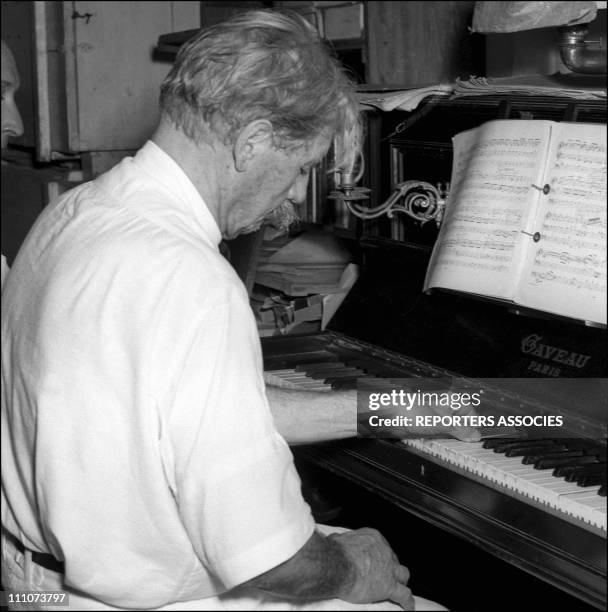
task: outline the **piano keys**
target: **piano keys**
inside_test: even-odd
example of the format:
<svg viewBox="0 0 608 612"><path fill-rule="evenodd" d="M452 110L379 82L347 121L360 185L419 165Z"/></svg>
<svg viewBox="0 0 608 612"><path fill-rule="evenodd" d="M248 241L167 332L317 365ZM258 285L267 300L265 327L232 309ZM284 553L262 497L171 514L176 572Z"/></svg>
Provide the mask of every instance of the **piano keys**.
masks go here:
<svg viewBox="0 0 608 612"><path fill-rule="evenodd" d="M491 438L481 443L469 443L456 440L415 439L402 441L409 448L427 455L492 487L499 487L567 520L574 519L584 527L589 526L595 532L605 537L607 529L606 484L606 448L599 443L576 438L572 439L561 438L533 440L517 438ZM267 369L267 373L289 383L298 389L324 392L344 388L356 388L358 380L377 379L381 377L370 373L374 368L354 367L353 363L361 364L361 360L355 357L345 358L343 362L334 355L321 357L322 361L307 361L292 368ZM568 467L576 467L580 472L567 471ZM379 372L381 365L377 362L374 371Z"/></svg>
<svg viewBox="0 0 608 612"><path fill-rule="evenodd" d="M429 455L452 468L461 470L464 474L488 484L488 486L500 488L528 502L582 526L605 537L607 528L607 509L606 496L600 494L601 483L573 482L555 474L555 470L547 469L538 469L533 465L524 464L521 457L510 458L484 447L484 443L468 443L455 440L410 440L403 442L410 448ZM604 486L606 475L605 461L602 465L595 455L587 455L588 459L593 459L603 470Z"/></svg>

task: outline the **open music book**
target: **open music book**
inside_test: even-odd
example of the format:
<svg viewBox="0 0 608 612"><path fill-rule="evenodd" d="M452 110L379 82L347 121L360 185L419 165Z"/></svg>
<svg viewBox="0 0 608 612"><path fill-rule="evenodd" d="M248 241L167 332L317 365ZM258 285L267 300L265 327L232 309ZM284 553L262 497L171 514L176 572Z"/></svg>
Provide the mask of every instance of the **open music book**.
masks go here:
<svg viewBox="0 0 608 612"><path fill-rule="evenodd" d="M606 325L606 243L607 221L606 182L606 124L560 123L541 120L495 120L455 136L451 188L445 215L426 274L424 289L441 288L466 292L503 300L525 307L598 324Z"/></svg>

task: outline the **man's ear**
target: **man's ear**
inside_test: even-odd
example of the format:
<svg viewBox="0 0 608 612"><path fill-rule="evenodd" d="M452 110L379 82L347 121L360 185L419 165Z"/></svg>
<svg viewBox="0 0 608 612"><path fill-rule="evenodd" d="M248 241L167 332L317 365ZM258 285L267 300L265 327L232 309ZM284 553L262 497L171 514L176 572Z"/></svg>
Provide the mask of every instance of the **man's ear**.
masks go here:
<svg viewBox="0 0 608 612"><path fill-rule="evenodd" d="M246 170L251 161L255 159L257 155L266 151L274 146L273 139L273 128L271 122L265 119L259 119L251 122L241 129L233 145L233 153L236 171L242 172Z"/></svg>

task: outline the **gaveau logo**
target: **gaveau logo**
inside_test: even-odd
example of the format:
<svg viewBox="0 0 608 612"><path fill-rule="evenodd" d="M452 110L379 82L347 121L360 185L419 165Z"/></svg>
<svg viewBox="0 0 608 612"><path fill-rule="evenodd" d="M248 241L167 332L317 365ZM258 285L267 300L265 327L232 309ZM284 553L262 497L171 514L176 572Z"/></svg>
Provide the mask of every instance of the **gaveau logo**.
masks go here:
<svg viewBox="0 0 608 612"><path fill-rule="evenodd" d="M535 334L530 334L521 341L521 351L525 354L527 354L557 363L581 369L587 364L591 356L574 352L558 347L542 343L542 336ZM552 376L560 376L561 369L532 360L527 368L542 374Z"/></svg>

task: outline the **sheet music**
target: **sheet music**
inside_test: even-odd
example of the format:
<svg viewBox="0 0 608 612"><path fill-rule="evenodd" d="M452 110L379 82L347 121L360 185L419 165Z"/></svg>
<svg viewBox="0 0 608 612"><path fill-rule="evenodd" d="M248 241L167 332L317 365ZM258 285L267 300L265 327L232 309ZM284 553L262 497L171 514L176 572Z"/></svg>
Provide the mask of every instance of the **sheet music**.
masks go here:
<svg viewBox="0 0 608 612"><path fill-rule="evenodd" d="M461 133L454 137L454 158L451 181L452 187L448 201L446 214L429 267L424 288L438 286L512 300L516 289L517 277L523 261L523 250L529 237L521 233L523 228L528 227L533 217L533 205L539 194L530 185L539 183L546 158L550 133L550 122L542 121L527 122L497 120L489 122L473 130ZM457 206L450 207L450 202L457 202Z"/></svg>
<svg viewBox="0 0 608 612"><path fill-rule="evenodd" d="M549 193L540 196L536 227L541 237L538 243L533 243L518 298L524 305L563 315L606 324L606 234L607 220L606 207L606 125L564 123L554 125L553 145L548 165L547 182L551 188Z"/></svg>

